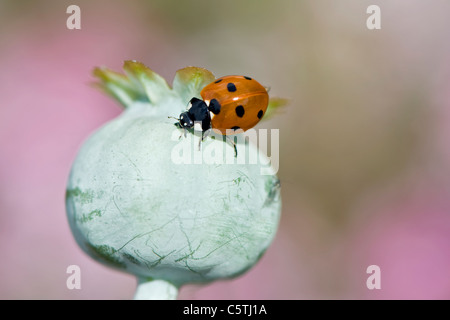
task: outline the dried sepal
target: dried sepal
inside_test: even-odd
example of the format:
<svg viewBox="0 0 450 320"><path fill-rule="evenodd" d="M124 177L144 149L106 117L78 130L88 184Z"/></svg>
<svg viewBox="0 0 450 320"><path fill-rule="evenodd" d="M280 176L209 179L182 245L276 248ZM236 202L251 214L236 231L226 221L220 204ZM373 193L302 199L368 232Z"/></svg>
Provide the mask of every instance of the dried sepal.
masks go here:
<svg viewBox="0 0 450 320"><path fill-rule="evenodd" d="M282 98L274 97L269 99L269 102L267 110L262 120L266 120L271 118L276 114L278 113L288 104L289 100L284 98Z"/></svg>
<svg viewBox="0 0 450 320"><path fill-rule="evenodd" d="M126 108L128 106L135 101L140 100L146 100L146 94L142 87L137 86L132 83L128 77L122 74L113 71L105 67L98 67L93 70L93 75L99 79L100 81L93 84L95 86L99 88L107 94L111 96Z"/></svg>
<svg viewBox="0 0 450 320"><path fill-rule="evenodd" d="M145 92L151 104L156 104L168 96L172 95L171 89L164 78L159 75L143 64L139 62L133 60L129 60L124 62L123 68L126 74L131 81L138 87L142 88Z"/></svg>
<svg viewBox="0 0 450 320"><path fill-rule="evenodd" d="M173 89L180 97L182 101L187 103L192 97L201 98L200 91L208 84L215 80L215 76L208 70L203 68L195 67L190 66L177 71L173 81Z"/></svg>

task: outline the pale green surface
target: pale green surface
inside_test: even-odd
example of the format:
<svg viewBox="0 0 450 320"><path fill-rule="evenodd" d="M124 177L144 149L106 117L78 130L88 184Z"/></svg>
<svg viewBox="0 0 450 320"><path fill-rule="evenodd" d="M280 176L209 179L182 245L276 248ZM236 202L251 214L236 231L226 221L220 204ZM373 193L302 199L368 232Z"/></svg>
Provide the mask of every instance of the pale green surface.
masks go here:
<svg viewBox="0 0 450 320"><path fill-rule="evenodd" d="M223 158L235 162L233 148L222 140L206 139L198 151L198 137L189 132L179 140L182 131L174 127L174 119L167 119L167 115L176 116L185 108L185 102L178 97L200 90L203 85L197 77L178 77L177 91L166 92L167 88L164 84L162 90L167 95L151 94L159 103L137 102L127 105L122 115L102 127L84 143L73 165L67 188L67 212L70 225L77 241L83 250L97 260L135 275L142 281L161 278L178 286L192 282L205 282L237 275L252 267L265 251L274 237L278 224L281 206L278 180L275 175L261 175L261 164L205 164L176 164L173 160L173 151L184 147L192 152L194 158L210 154L214 148L225 149ZM156 87L145 82L150 90L155 90L162 79L157 78ZM238 153L245 154L245 146L238 143ZM258 153L257 149L250 144L249 153ZM186 90L181 89L183 81L187 86Z"/></svg>
<svg viewBox="0 0 450 320"><path fill-rule="evenodd" d="M147 281L139 282L134 296L134 300L174 300L177 298L178 288L174 285L166 281L162 280L153 280L151 281Z"/></svg>

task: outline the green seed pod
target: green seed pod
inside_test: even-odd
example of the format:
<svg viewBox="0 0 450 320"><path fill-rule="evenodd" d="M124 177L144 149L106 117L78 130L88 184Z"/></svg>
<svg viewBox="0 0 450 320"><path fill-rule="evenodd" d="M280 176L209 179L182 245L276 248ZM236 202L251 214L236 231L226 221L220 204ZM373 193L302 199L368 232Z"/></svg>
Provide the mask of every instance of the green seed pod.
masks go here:
<svg viewBox="0 0 450 320"><path fill-rule="evenodd" d="M238 163L232 146L219 136L207 137L198 148L200 136L176 128L168 116L178 116L192 97L199 97L200 90L215 78L208 70L190 67L177 72L172 88L158 75L138 62L128 61L124 65L126 76L104 69L96 69L94 73L101 81L99 85L125 106L122 114L99 129L83 144L73 165L67 187L66 205L69 224L79 246L93 258L105 264L135 275L139 283L135 299L176 299L178 286L188 283L203 283L239 275L253 266L269 246L276 232L281 208L278 179L268 164L270 160L252 144L246 143L241 136L237 140L237 152L261 160L256 163Z"/></svg>

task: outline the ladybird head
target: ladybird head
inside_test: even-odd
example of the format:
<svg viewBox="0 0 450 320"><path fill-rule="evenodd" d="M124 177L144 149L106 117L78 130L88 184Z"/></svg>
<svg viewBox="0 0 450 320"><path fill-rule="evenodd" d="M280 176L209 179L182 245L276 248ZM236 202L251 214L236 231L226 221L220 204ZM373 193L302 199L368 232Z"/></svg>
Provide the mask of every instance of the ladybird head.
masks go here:
<svg viewBox="0 0 450 320"><path fill-rule="evenodd" d="M178 125L183 128L190 128L194 126L194 122L190 117L188 111L181 113L178 120L179 122L175 125Z"/></svg>

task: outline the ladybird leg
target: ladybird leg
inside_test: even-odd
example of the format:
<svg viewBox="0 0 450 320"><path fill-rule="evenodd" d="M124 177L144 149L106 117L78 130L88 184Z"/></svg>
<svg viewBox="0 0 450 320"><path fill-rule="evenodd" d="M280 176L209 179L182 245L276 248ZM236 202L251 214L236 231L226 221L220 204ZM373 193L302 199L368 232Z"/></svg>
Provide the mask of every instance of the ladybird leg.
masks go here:
<svg viewBox="0 0 450 320"><path fill-rule="evenodd" d="M200 140L199 141L199 152L200 150L201 143L207 138L207 136L210 134L211 130L212 129L209 129L205 131L202 131L202 136Z"/></svg>
<svg viewBox="0 0 450 320"><path fill-rule="evenodd" d="M183 129L184 133L184 137L186 138L186 130L187 132L186 128L181 127L181 125L179 125L179 123L174 124L178 127L176 128ZM178 140L181 140L182 136L183 138L183 133L181 133Z"/></svg>
<svg viewBox="0 0 450 320"><path fill-rule="evenodd" d="M198 151L202 150L201 149L201 144L203 140L203 137L204 133L202 130L202 135L201 139L199 139L198 147Z"/></svg>
<svg viewBox="0 0 450 320"><path fill-rule="evenodd" d="M202 141L208 137L211 132L211 128L209 129L208 129L202 133Z"/></svg>
<svg viewBox="0 0 450 320"><path fill-rule="evenodd" d="M235 154L235 157L237 157L237 151L236 142L235 144L234 139L230 138L230 136L226 135L226 138L229 143L233 146Z"/></svg>
<svg viewBox="0 0 450 320"><path fill-rule="evenodd" d="M181 133L178 140L182 140L181 139L183 136L183 134L186 139L187 136L186 131L188 130L185 128L181 128L183 129L183 133Z"/></svg>
<svg viewBox="0 0 450 320"><path fill-rule="evenodd" d="M201 139L199 139L198 148L199 152L201 149L201 143L203 142L204 138L204 133L202 130L202 135Z"/></svg>

